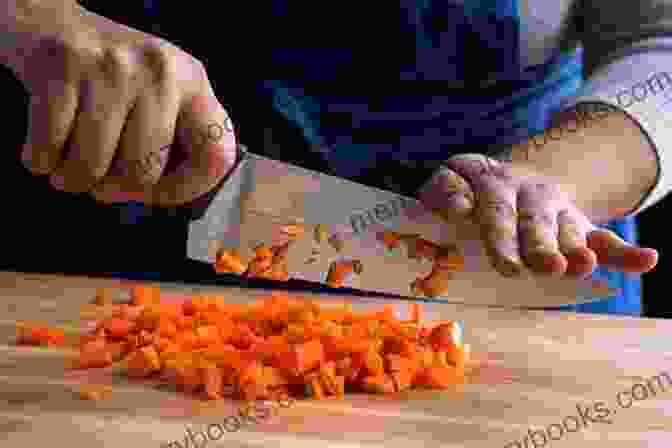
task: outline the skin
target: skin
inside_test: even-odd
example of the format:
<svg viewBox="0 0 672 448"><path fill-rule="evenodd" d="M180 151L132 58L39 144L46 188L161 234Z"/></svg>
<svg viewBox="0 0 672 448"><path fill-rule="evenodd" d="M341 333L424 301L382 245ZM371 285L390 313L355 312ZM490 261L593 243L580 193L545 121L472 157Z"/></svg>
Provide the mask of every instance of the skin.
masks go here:
<svg viewBox="0 0 672 448"><path fill-rule="evenodd" d="M30 92L28 136L22 152L22 162L33 174L49 176L52 186L59 190L75 193L88 192L102 202L137 200L153 205L170 206L189 202L212 189L234 165L236 154L236 140L227 114L215 95L203 64L167 41L125 26L89 12L70 0L16 0L9 2L9 7L0 21L5 28L1 58ZM166 164L179 148L183 162L174 171L165 172ZM225 131L217 140L200 138L214 124Z"/></svg>
<svg viewBox="0 0 672 448"><path fill-rule="evenodd" d="M12 70L31 95L28 136L22 152L23 163L35 175L48 175L54 188L70 192L89 192L100 202L137 200L152 205L178 205L191 201L212 189L234 166L236 154L236 140L229 117L215 95L203 64L171 43L88 12L72 0L9 0L0 15L0 61ZM512 161L499 163L481 156L451 158L418 195L423 202L446 219L473 219L482 231L484 244L497 271L512 277L527 268L538 274L586 276L599 264L621 271L645 273L657 264L657 251L631 246L609 231L597 230L591 222L604 222L633 210L655 181L658 168L653 151L639 129L622 114L612 114L595 124L546 145L544 150L521 157L521 148L511 147ZM179 146L187 158L175 171L167 172L164 168ZM217 140L202 138L203 131L215 123L225 130ZM600 169L600 182L595 181L595 169Z"/></svg>
<svg viewBox="0 0 672 448"><path fill-rule="evenodd" d="M657 264L658 254L654 249L637 247L627 243L612 231L597 228L594 224L625 216L635 208L654 184L658 167L653 150L637 126L622 113L612 113L578 133L549 143L540 151L530 153L530 146L525 144L510 148L509 161L499 161L477 154L461 155L450 159L420 191L420 200L447 220L472 219L480 227L484 245L494 268L504 276L515 277L526 269L536 274L575 277L585 277L592 273L599 264L613 270L632 273L647 273ZM600 178L596 179L595 170L599 167Z"/></svg>

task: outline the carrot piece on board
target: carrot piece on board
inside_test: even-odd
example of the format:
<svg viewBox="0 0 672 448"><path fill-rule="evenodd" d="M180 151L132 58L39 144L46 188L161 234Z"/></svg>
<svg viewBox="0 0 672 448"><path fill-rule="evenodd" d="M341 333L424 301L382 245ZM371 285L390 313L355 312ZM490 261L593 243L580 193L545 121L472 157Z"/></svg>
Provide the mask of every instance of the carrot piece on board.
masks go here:
<svg viewBox="0 0 672 448"><path fill-rule="evenodd" d="M206 396L210 399L216 400L222 398L223 388L223 377L221 369L217 367L207 367L202 370L203 377L202 381L205 387Z"/></svg>
<svg viewBox="0 0 672 448"><path fill-rule="evenodd" d="M246 364L240 371L238 378L238 384L241 388L246 385L251 384L263 384L264 379L264 375L263 368L262 364L257 361L253 361Z"/></svg>
<svg viewBox="0 0 672 448"><path fill-rule="evenodd" d="M188 299L182 303L182 313L186 316L191 316L195 314L197 310L196 311L196 307L194 304L194 300L192 299Z"/></svg>
<svg viewBox="0 0 672 448"><path fill-rule="evenodd" d="M210 345L214 345L220 342L219 329L214 325L207 325L205 326L200 326L196 328L196 334L198 347L205 347Z"/></svg>
<svg viewBox="0 0 672 448"><path fill-rule="evenodd" d="M134 285L131 290L132 303L135 305L149 305L155 303L159 300L160 296L160 290L157 286L139 285Z"/></svg>
<svg viewBox="0 0 672 448"><path fill-rule="evenodd" d="M298 374L311 370L319 366L325 360L323 347L320 340L316 339L295 346L286 352L280 355L279 366L292 372Z"/></svg>
<svg viewBox="0 0 672 448"><path fill-rule="evenodd" d="M443 351L455 346L462 346L462 337L463 333L461 324L458 322L450 322L441 324L433 328L428 338L429 342L435 350L439 350Z"/></svg>
<svg viewBox="0 0 672 448"><path fill-rule="evenodd" d="M186 391L194 391L203 385L202 380L202 376L198 368L191 363L181 363L176 365L174 369L176 384Z"/></svg>
<svg viewBox="0 0 672 448"><path fill-rule="evenodd" d="M128 348L128 343L125 341L115 341L107 344L107 349L110 354L111 358L113 362L117 362L124 358L129 351Z"/></svg>
<svg viewBox="0 0 672 448"><path fill-rule="evenodd" d="M182 332L181 332L176 335L175 340L176 344L180 347L180 349L186 352L192 350L198 346L198 337L194 331L188 329Z"/></svg>
<svg viewBox="0 0 672 448"><path fill-rule="evenodd" d="M237 348L246 350L255 342L259 339L250 328L249 326L243 323L239 323L234 327L233 332L230 339L231 344L237 347Z"/></svg>
<svg viewBox="0 0 672 448"><path fill-rule="evenodd" d="M285 386L289 384L289 380L287 376L278 368L270 366L263 366L263 381L267 386L272 388L276 388L280 386Z"/></svg>
<svg viewBox="0 0 672 448"><path fill-rule="evenodd" d="M361 386L366 392L378 394L391 393L395 391L395 388L391 378L384 375L378 375L376 376L365 376L362 380Z"/></svg>
<svg viewBox="0 0 672 448"><path fill-rule="evenodd" d="M384 374L384 359L374 350L371 349L366 352L360 353L353 355L353 366L365 369L366 374L372 376L378 376Z"/></svg>
<svg viewBox="0 0 672 448"><path fill-rule="evenodd" d="M162 318L167 319L171 321L175 321L181 316L183 315L183 306L179 303L161 302L159 306L160 313Z"/></svg>
<svg viewBox="0 0 672 448"><path fill-rule="evenodd" d="M464 371L467 363L468 363L470 354L470 347L467 343L459 346L455 345L449 346L445 351L446 361L451 364L455 366L459 371Z"/></svg>
<svg viewBox="0 0 672 448"><path fill-rule="evenodd" d="M444 389L453 385L462 383L464 379L464 374L454 367L451 366L447 367L432 366L422 370L416 377L416 379L419 385L426 386L432 388Z"/></svg>
<svg viewBox="0 0 672 448"><path fill-rule="evenodd" d="M415 372L412 370L399 370L401 371L391 372L390 377L394 385L396 392L400 392L409 389L412 385Z"/></svg>
<svg viewBox="0 0 672 448"><path fill-rule="evenodd" d="M411 302L410 307L411 320L417 323L420 321L421 317L421 310L422 312L421 304L417 303L412 303Z"/></svg>
<svg viewBox="0 0 672 448"><path fill-rule="evenodd" d="M134 327L134 323L125 319L117 318L110 318L105 321L104 327L106 331L108 336L113 339L124 339L130 334Z"/></svg>
<svg viewBox="0 0 672 448"><path fill-rule="evenodd" d="M163 318L159 320L158 332L161 338L165 338L169 340L173 340L177 335L178 331L176 324L173 321Z"/></svg>
<svg viewBox="0 0 672 448"><path fill-rule="evenodd" d="M112 364L113 361L111 353L105 345L99 346L93 346L92 344L88 344L80 349L79 362L80 368L99 368L106 367Z"/></svg>
<svg viewBox="0 0 672 448"><path fill-rule="evenodd" d="M202 352L202 356L207 359L222 367L237 369L241 366L243 358L242 353L233 346L229 345L218 345L209 347Z"/></svg>

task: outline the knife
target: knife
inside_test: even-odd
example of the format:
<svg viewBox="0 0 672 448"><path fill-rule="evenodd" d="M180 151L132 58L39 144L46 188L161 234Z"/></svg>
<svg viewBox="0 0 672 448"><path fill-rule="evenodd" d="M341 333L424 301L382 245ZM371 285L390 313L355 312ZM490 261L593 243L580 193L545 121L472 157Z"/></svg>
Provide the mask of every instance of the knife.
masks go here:
<svg viewBox="0 0 672 448"><path fill-rule="evenodd" d="M602 280L541 277L525 271L520 278L505 278L491 267L474 222L448 223L423 207L418 200L257 155L240 144L236 165L216 188L193 206L187 241L187 257L213 265L220 250L234 251L244 260L252 260L259 245L283 247L286 271L292 279L326 284L330 272L340 265L353 267L342 285L356 290L432 301L515 308L544 308L586 303L618 293ZM426 278L432 271L434 258L417 247L439 248L463 259L461 271L447 274L444 291L437 297L417 287L419 278ZM390 236L396 237L397 244L390 243Z"/></svg>

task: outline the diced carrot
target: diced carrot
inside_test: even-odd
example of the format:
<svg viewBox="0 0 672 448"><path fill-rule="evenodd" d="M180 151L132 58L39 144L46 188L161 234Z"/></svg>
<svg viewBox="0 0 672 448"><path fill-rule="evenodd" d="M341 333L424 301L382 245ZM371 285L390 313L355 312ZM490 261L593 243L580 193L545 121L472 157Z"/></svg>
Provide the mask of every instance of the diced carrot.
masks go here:
<svg viewBox="0 0 672 448"><path fill-rule="evenodd" d="M119 361L124 358L125 355L129 352L128 345L126 341L114 341L116 342L111 342L107 344L107 349L110 354L112 361L115 362Z"/></svg>
<svg viewBox="0 0 672 448"><path fill-rule="evenodd" d="M220 342L219 329L214 325L206 325L204 326L200 326L196 328L196 332L197 340L198 347L204 347L217 344Z"/></svg>
<svg viewBox="0 0 672 448"><path fill-rule="evenodd" d="M141 315L145 307L141 305L130 305L122 304L120 309L120 313L118 317L131 321L137 320Z"/></svg>
<svg viewBox="0 0 672 448"><path fill-rule="evenodd" d="M411 312L411 320L415 322L419 322L421 318L421 305L418 303L412 303L410 304Z"/></svg>
<svg viewBox="0 0 672 448"><path fill-rule="evenodd" d="M113 361L111 353L105 345L101 346L96 346L89 344L80 350L79 363L81 368L95 368L106 367L112 364Z"/></svg>
<svg viewBox="0 0 672 448"><path fill-rule="evenodd" d="M132 303L135 305L150 305L157 302L160 297L160 290L158 287L143 285L137 285L132 288Z"/></svg>
<svg viewBox="0 0 672 448"><path fill-rule="evenodd" d="M362 379L362 386L365 391L372 393L382 394L385 393L391 393L395 391L394 384L390 378L384 375L378 375L376 376L367 376Z"/></svg>
<svg viewBox="0 0 672 448"><path fill-rule="evenodd" d="M211 346L201 353L205 358L214 362L219 366L230 368L237 369L241 366L243 358L242 353L233 346L229 345L221 345L217 346Z"/></svg>
<svg viewBox="0 0 672 448"><path fill-rule="evenodd" d="M134 323L125 319L117 318L111 318L105 321L105 329L110 338L117 339L124 339L130 334L134 327Z"/></svg>
<svg viewBox="0 0 672 448"><path fill-rule="evenodd" d="M239 386L244 386L250 384L264 384L264 376L263 367L261 363L255 361L249 363L241 369L239 374L238 381Z"/></svg>
<svg viewBox="0 0 672 448"><path fill-rule="evenodd" d="M98 314L96 330L80 336L80 353L75 367L87 368L106 367L124 358L129 377L148 377L156 373L187 391L203 389L207 398L216 400L235 391L242 399L253 400L277 397L281 394L300 394L298 387L308 388L315 399L342 397L347 385L373 393L397 392L416 386L443 388L463 382L470 348L462 342L462 327L452 320L420 325L422 308L419 302L410 306L410 320L400 322L392 305L364 312L354 312L349 304L335 308L322 307L313 301L291 296L285 292L277 292L248 304L227 303L223 297L209 294L190 295L181 305L162 301L159 288L142 285L132 289L134 305L122 305L113 313ZM286 278L286 261L283 254L288 245L276 247L260 246L248 272L275 279ZM40 325L17 323L17 343L61 344L66 337L63 330ZM433 276L442 276L457 264L439 252L431 275L417 282L430 291L435 286ZM419 256L434 251L436 247L414 235L397 237L413 240ZM351 260L333 266L337 275L361 272L361 267Z"/></svg>
<svg viewBox="0 0 672 448"><path fill-rule="evenodd" d="M202 377L198 368L192 364L184 363L182 364L177 364L175 368L175 374L176 384L187 391L194 391L203 385Z"/></svg>
<svg viewBox="0 0 672 448"><path fill-rule="evenodd" d="M269 366L263 366L263 381L267 386L275 388L279 386L285 386L289 384L289 380L287 376L278 368Z"/></svg>
<svg viewBox="0 0 672 448"><path fill-rule="evenodd" d="M223 378L221 369L217 367L208 367L203 369L202 368L203 379L202 381L205 387L205 392L208 398L214 400L222 398L223 386Z"/></svg>
<svg viewBox="0 0 672 448"><path fill-rule="evenodd" d="M243 273L247 270L247 266L245 265L237 254L232 253L229 251L223 250L218 253L214 267L216 272L221 273L234 273L239 275Z"/></svg>
<svg viewBox="0 0 672 448"><path fill-rule="evenodd" d="M467 363L469 362L470 349L469 344L465 345L464 344L460 346L454 345L449 346L445 351L446 355L446 361L454 365L459 371L464 371Z"/></svg>
<svg viewBox="0 0 672 448"><path fill-rule="evenodd" d="M249 326L243 323L240 323L234 327L233 332L230 338L231 344L241 349L248 349L252 344L258 340L258 337L252 331Z"/></svg>
<svg viewBox="0 0 672 448"><path fill-rule="evenodd" d="M446 350L454 346L458 346L462 345L462 326L457 322L442 323L438 327L433 328L429 336L429 341L435 350Z"/></svg>
<svg viewBox="0 0 672 448"><path fill-rule="evenodd" d="M440 367L436 366L424 369L417 375L416 380L419 385L426 386L432 388L437 388L441 389L449 387L453 385L462 383L464 379L464 375L456 368L451 366L447 367Z"/></svg>
<svg viewBox="0 0 672 448"><path fill-rule="evenodd" d="M414 374L414 370L401 370L390 373L390 376L393 382L396 392L400 392L405 390L411 387L413 382Z"/></svg>
<svg viewBox="0 0 672 448"><path fill-rule="evenodd" d="M290 350L280 355L279 363L280 367L300 374L318 367L324 360L324 350L320 340L316 339L295 346Z"/></svg>
<svg viewBox="0 0 672 448"><path fill-rule="evenodd" d="M160 336L167 339L171 340L175 338L178 332L177 325L172 321L165 318L161 318L159 322L158 331Z"/></svg>
<svg viewBox="0 0 672 448"><path fill-rule="evenodd" d="M353 366L365 369L366 373L371 376L378 376L384 374L384 362L382 357L374 350L369 350L369 351L353 355Z"/></svg>

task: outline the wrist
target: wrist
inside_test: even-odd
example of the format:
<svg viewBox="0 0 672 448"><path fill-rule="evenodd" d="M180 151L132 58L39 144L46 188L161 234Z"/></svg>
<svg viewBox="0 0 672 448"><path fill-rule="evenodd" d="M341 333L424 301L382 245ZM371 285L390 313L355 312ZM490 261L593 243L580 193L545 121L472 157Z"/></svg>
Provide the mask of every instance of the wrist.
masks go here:
<svg viewBox="0 0 672 448"><path fill-rule="evenodd" d="M538 173L553 179L570 197L578 208L594 223L603 223L613 219L624 217L632 213L651 190L657 179L658 164L654 149L638 125L626 114L615 108L598 107L602 112L586 114L585 107L578 111L564 112L555 126L522 144L512 146L509 159L514 166L534 170ZM581 124L575 114L582 114ZM596 111L593 104L592 111Z"/></svg>
<svg viewBox="0 0 672 448"><path fill-rule="evenodd" d="M74 0L7 0L0 10L0 63L11 69L16 73L22 65L25 57L31 52L32 43L37 41L40 36L59 35L73 26L75 16L82 7Z"/></svg>

